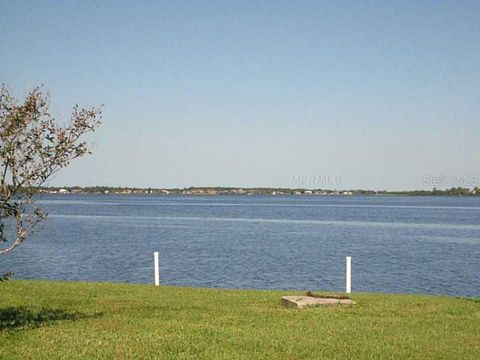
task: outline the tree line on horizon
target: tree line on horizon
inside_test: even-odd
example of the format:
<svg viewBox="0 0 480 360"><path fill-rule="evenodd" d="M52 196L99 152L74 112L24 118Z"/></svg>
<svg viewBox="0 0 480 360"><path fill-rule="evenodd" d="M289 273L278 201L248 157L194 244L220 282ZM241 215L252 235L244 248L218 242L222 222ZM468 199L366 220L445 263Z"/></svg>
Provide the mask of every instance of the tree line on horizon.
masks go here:
<svg viewBox="0 0 480 360"><path fill-rule="evenodd" d="M151 194L181 194L190 193L192 194L211 191L220 194L236 194L241 195L249 193L264 194L302 195L307 194L312 195L342 193L349 192L353 195L412 195L416 196L427 195L452 195L456 196L465 195L480 195L480 188L476 187L472 188L456 187L445 189L419 190L393 191L382 190L378 191L372 190L355 189L345 190L319 189L295 188L254 187L199 187L165 188L108 186L45 186L38 189L42 193L57 192L55 193L63 192L71 194L79 193L94 194L142 193Z"/></svg>

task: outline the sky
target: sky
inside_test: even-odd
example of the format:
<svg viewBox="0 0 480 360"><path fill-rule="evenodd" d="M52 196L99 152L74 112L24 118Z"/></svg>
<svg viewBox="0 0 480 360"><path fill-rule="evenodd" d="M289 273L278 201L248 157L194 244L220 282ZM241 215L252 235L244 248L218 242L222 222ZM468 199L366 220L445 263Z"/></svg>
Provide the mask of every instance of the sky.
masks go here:
<svg viewBox="0 0 480 360"><path fill-rule="evenodd" d="M449 183L441 179L459 177L467 178L467 185L480 186L480 1L101 1L0 1L0 82L8 84L20 100L31 89L41 83L50 94L52 111L60 121L68 120L73 105L90 106L104 104L103 123L90 142L93 147L93 155L75 161L56 175L49 185L72 186L104 185L167 188L196 186L295 187L307 177L315 179L313 186L307 182L304 187L389 190L428 189L433 187L427 179L436 178L440 189Z"/></svg>

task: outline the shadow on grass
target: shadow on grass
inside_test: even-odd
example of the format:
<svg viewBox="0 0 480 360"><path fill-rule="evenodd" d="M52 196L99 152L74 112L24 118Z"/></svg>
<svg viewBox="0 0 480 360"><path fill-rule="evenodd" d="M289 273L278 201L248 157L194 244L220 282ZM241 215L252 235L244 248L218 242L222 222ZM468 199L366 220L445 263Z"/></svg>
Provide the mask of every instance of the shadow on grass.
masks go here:
<svg viewBox="0 0 480 360"><path fill-rule="evenodd" d="M77 312L70 312L59 309L51 309L45 308L38 310L33 310L22 306L14 307L0 308L0 331L5 330L19 328L24 329L35 328L50 323L61 320L69 320L73 321L82 319L93 318L103 316L103 313L95 313L89 314Z"/></svg>

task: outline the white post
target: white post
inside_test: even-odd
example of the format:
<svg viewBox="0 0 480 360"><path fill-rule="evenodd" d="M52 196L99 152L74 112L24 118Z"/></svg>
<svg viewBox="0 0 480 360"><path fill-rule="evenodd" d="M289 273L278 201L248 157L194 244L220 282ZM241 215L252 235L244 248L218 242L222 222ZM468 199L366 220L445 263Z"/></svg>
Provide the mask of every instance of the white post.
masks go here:
<svg viewBox="0 0 480 360"><path fill-rule="evenodd" d="M352 257L348 256L346 258L346 293L351 293L351 258Z"/></svg>
<svg viewBox="0 0 480 360"><path fill-rule="evenodd" d="M155 285L158 286L160 285L160 281L159 266L159 252L154 252L154 271L155 281Z"/></svg>

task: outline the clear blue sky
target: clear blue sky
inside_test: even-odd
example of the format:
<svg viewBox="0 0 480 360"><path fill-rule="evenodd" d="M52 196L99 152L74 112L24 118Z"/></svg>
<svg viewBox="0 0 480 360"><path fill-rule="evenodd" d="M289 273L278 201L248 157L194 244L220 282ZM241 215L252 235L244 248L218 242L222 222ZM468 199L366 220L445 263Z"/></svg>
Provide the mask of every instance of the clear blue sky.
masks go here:
<svg viewBox="0 0 480 360"><path fill-rule="evenodd" d="M480 1L240 1L119 1L0 1L0 81L9 84L21 98L33 86L43 83L51 93L53 112L67 118L73 104L92 105L105 103L104 122L95 137L94 155L78 161L57 175L51 185L109 185L175 187L208 185L231 186L290 186L291 175L325 175L342 177L341 188L401 189L426 188L424 176L479 175L480 136Z"/></svg>

